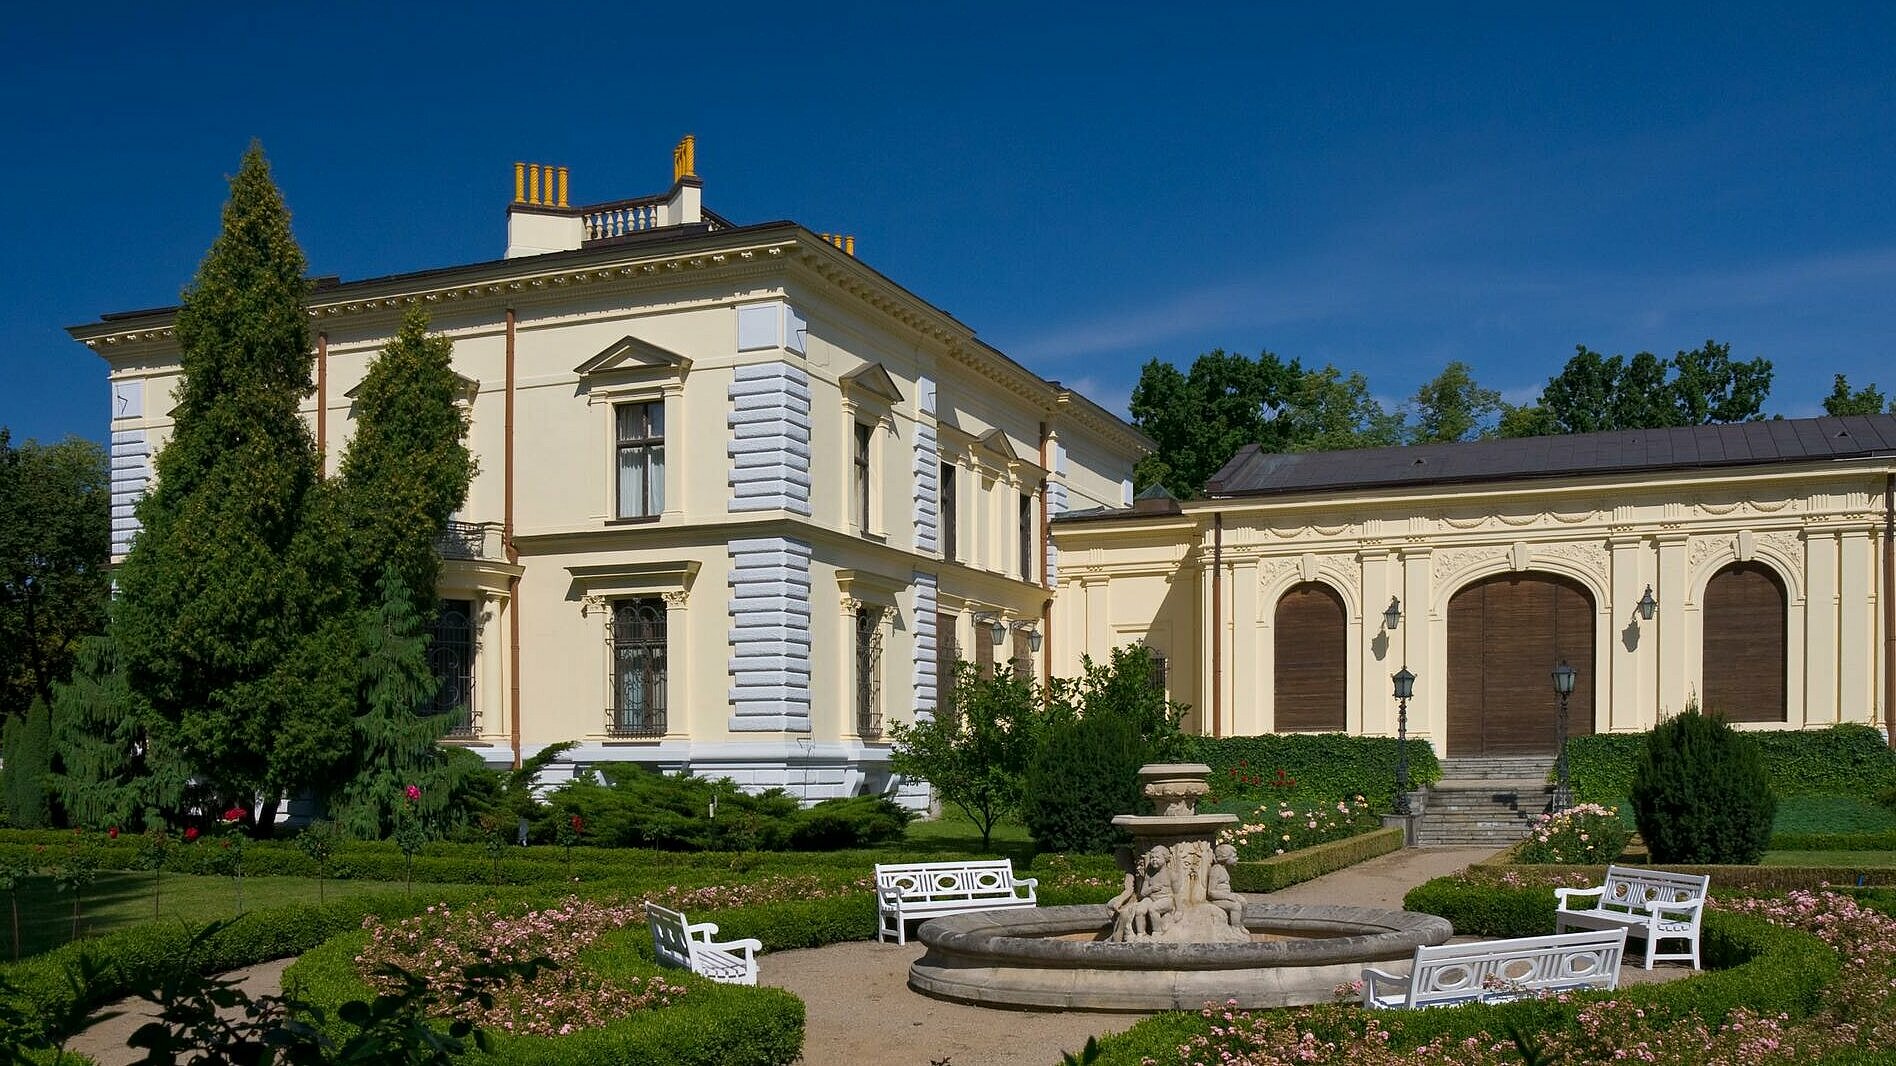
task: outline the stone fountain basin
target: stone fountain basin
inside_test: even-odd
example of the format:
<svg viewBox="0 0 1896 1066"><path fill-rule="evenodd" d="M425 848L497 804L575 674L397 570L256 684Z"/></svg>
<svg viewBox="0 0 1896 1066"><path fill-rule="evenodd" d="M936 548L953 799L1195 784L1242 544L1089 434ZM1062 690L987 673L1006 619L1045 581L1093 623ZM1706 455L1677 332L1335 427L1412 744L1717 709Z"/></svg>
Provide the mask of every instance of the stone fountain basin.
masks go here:
<svg viewBox="0 0 1896 1066"><path fill-rule="evenodd" d="M1374 908L1307 904L1249 903L1243 915L1252 943L1109 942L1103 939L1113 919L1105 904L988 911L931 919L918 930L926 951L910 968L909 987L927 995L979 1005L1020 1008L1124 1011L1197 1010L1209 1002L1255 1008L1329 1002L1336 985L1359 979L1363 965L1410 959L1416 946L1443 943L1454 934L1450 922L1438 916Z"/></svg>

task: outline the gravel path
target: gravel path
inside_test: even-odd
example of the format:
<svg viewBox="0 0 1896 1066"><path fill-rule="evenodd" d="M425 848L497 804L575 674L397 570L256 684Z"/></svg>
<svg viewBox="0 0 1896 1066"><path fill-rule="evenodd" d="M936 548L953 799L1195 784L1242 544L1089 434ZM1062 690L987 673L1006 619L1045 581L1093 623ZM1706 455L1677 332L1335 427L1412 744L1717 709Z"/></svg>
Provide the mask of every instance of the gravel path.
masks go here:
<svg viewBox="0 0 1896 1066"><path fill-rule="evenodd" d="M812 1066L864 1063L879 1066L1052 1066L1064 1051L1077 1051L1089 1036L1122 1032L1145 1015L997 1010L935 1000L907 988L907 968L924 950L917 941L902 946L872 942L843 943L815 949L769 953L760 958L760 983L790 990L805 1002L807 1013L803 1062ZM1405 892L1428 879L1457 872L1493 853L1493 849L1444 847L1405 849L1256 899L1399 908ZM70 1047L93 1057L102 1066L128 1066L137 1059L124 1042L149 1016L142 1001L129 1000L112 1007L127 1013L86 1030ZM278 992L288 960L277 960L236 972L252 995ZM1691 972L1677 963L1648 972L1631 965L1622 971L1622 982L1637 983L1677 979Z"/></svg>

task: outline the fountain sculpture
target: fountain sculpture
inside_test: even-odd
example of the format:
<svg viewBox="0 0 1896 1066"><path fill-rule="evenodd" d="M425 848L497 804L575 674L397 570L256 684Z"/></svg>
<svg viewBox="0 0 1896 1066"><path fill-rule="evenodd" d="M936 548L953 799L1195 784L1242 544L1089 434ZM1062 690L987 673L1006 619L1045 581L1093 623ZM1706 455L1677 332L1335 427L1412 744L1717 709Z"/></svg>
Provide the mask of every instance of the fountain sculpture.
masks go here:
<svg viewBox="0 0 1896 1066"><path fill-rule="evenodd" d="M1120 855L1124 889L1109 904L984 911L929 920L918 931L927 951L910 967L910 987L933 996L985 1005L1050 1009L1131 1010L1196 1009L1211 1001L1251 1008L1326 1001L1336 985L1357 978L1364 963L1407 959L1418 945L1444 943L1453 931L1441 917L1373 908L1247 901L1231 889L1230 871L1237 857L1230 845L1216 843L1217 832L1238 822L1233 814L1198 814L1196 801L1208 792L1209 767L1199 764L1151 764L1139 772L1155 813L1113 818L1134 840Z"/></svg>

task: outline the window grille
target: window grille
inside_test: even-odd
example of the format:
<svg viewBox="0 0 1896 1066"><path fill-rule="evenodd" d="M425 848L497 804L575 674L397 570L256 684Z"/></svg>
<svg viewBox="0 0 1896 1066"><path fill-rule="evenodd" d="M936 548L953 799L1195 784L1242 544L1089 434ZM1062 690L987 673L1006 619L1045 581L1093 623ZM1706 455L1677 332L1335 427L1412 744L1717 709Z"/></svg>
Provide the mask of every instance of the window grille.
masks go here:
<svg viewBox="0 0 1896 1066"><path fill-rule="evenodd" d="M880 738L882 731L881 689L880 680L882 646L881 629L882 609L878 607L860 607L856 614L856 641L857 721L859 734L865 739Z"/></svg>
<svg viewBox="0 0 1896 1066"><path fill-rule="evenodd" d="M854 496L857 523L861 532L866 533L871 532L871 447L873 427L858 422L854 427Z"/></svg>
<svg viewBox="0 0 1896 1066"><path fill-rule="evenodd" d="M431 631L427 654L430 673L437 685L424 713L452 715L454 723L448 735L468 736L475 733L472 717L475 643L473 621L473 601L464 599L441 600Z"/></svg>
<svg viewBox="0 0 1896 1066"><path fill-rule="evenodd" d="M659 737L667 732L667 613L663 599L641 598L615 602L610 627L614 697L607 729L610 736Z"/></svg>

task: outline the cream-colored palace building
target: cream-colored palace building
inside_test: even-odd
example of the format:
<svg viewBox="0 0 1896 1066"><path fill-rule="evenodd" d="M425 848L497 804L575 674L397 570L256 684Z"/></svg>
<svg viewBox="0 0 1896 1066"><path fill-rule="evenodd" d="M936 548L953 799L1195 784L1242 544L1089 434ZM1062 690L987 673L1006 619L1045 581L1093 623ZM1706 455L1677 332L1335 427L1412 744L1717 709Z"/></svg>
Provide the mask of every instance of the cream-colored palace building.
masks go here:
<svg viewBox="0 0 1896 1066"><path fill-rule="evenodd" d="M480 471L443 544L442 608L431 647L445 708L468 711L453 740L504 766L555 742L577 741L560 769L627 760L821 798L891 788L885 725L932 712L957 657L1065 676L1135 640L1163 657L1167 687L1203 733L1396 732L1390 676L1405 665L1418 677L1407 724L1446 757L1550 753L1555 745L1552 667L1574 666L1571 731L1639 731L1692 698L1761 728L1883 721L1891 700L1890 485L1896 474L1896 417L1821 419L1301 455L1240 451L1197 502L1131 497L1131 468L1152 442L1094 402L1032 373L854 256L854 242L785 222L737 226L704 208L687 138L663 195L569 207L565 168L517 165L505 259L355 282L319 281L310 302L318 387L305 409L330 472L350 437L352 391L412 305L452 342ZM169 429L178 373L172 308L110 315L70 333L110 363L114 556L122 558L137 530L133 508Z"/></svg>
<svg viewBox="0 0 1896 1066"><path fill-rule="evenodd" d="M1073 669L1080 654L1139 639L1168 658L1171 695L1192 705L1195 726L1217 734L1307 731L1394 734L1397 714L1390 676L1406 666L1416 678L1407 725L1445 757L1553 754L1558 704L1550 674L1564 660L1578 673L1569 705L1571 733L1645 730L1695 697L1707 708L1762 729L1884 722L1891 700L1891 485L1896 476L1896 416L1794 420L1293 455L1242 449L1210 482L1207 499L1180 504L1158 493L1127 508L1064 515L1053 527L1061 558L1055 672Z"/></svg>
<svg viewBox="0 0 1896 1066"><path fill-rule="evenodd" d="M703 207L689 139L675 153L673 186L660 196L569 207L565 167L517 166L505 259L349 283L319 282L310 303L318 387L305 408L329 471L335 471L351 430L351 394L410 306L426 307L434 331L451 339L480 473L444 543L443 610L432 641L444 707L467 707L466 727L453 740L504 766L553 742L577 741L566 767L627 759L825 798L888 786L887 722L930 713L956 657L1046 662L1058 560L1046 534L1051 515L1130 502L1132 462L1151 445L1125 422L1073 391L1035 375L854 255L854 239L820 235L791 222L737 226ZM179 370L170 309L111 315L70 332L110 364L114 558L122 558L137 530L133 507L169 430Z"/></svg>

